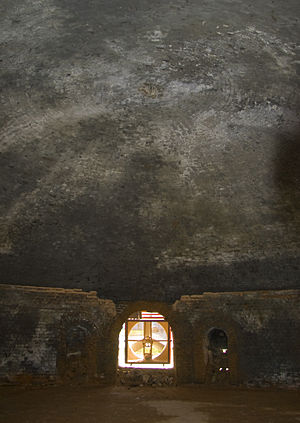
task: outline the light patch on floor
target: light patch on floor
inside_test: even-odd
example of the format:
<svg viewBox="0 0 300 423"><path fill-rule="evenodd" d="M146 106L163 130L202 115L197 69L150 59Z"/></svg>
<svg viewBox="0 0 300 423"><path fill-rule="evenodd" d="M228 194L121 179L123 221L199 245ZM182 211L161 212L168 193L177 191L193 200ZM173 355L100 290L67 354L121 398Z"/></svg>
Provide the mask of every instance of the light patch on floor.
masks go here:
<svg viewBox="0 0 300 423"><path fill-rule="evenodd" d="M144 405L150 406L156 409L157 412L165 417L172 417L167 421L170 423L183 423L181 422L190 423L209 423L209 417L207 413L200 412L195 409L198 407L200 407L201 403L196 402L176 401L172 401L150 401L144 402ZM165 421L164 417L161 421ZM159 423L160 421L156 422Z"/></svg>

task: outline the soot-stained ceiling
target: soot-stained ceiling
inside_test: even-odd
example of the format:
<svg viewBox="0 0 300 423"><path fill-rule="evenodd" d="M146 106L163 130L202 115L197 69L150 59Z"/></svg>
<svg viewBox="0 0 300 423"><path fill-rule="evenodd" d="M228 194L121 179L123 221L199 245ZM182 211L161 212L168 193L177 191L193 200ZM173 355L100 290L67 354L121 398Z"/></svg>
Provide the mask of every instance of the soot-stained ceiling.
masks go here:
<svg viewBox="0 0 300 423"><path fill-rule="evenodd" d="M300 183L299 75L300 71L299 22L300 6L298 1L190 0L155 1L2 0L1 5L1 179L1 233L0 253L1 283L45 285L97 290L100 296L118 299L158 299L173 300L181 295L211 291L296 288L299 280Z"/></svg>

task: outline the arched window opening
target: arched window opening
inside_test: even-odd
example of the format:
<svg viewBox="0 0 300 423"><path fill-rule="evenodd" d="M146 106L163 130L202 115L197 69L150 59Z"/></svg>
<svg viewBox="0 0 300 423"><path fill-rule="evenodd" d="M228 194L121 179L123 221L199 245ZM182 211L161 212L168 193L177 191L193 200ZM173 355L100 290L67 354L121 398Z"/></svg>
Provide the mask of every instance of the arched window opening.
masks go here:
<svg viewBox="0 0 300 423"><path fill-rule="evenodd" d="M213 329L209 332L208 336L209 342L209 348L217 350L221 353L226 354L228 350L228 339L226 334L223 330L219 329Z"/></svg>
<svg viewBox="0 0 300 423"><path fill-rule="evenodd" d="M169 369L174 367L173 348L173 337L171 327L164 317L160 313L144 311L140 311L131 315L123 325L119 335L119 352L118 363L120 367L143 368L160 368Z"/></svg>
<svg viewBox="0 0 300 423"><path fill-rule="evenodd" d="M223 381L228 375L230 371L228 361L228 338L225 332L221 329L212 329L208 335L208 362L207 375L208 381L214 383Z"/></svg>

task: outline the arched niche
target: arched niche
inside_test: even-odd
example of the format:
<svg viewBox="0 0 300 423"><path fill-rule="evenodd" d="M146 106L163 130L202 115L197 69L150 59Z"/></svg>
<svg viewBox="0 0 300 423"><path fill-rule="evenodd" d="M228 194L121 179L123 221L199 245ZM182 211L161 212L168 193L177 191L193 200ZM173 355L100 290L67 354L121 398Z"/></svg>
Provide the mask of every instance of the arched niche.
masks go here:
<svg viewBox="0 0 300 423"><path fill-rule="evenodd" d="M214 328L209 331L208 336L208 347L212 350L223 350L222 352L224 353L224 350L229 350L228 349L228 337L226 333L223 329Z"/></svg>
<svg viewBox="0 0 300 423"><path fill-rule="evenodd" d="M170 326L172 334L174 349L173 364L172 368L176 374L176 331L177 333L176 323L172 314L172 306L164 303L154 302L138 301L138 302L122 305L122 310L118 315L113 324L110 330L110 336L107 343L106 350L106 361L105 366L106 380L110 383L115 383L117 378L117 371L119 367L119 336L124 324L130 319L130 316L142 311L147 311L156 312L163 316L165 320Z"/></svg>
<svg viewBox="0 0 300 423"><path fill-rule="evenodd" d="M228 336L223 328L213 328L208 331L206 343L207 347L206 363L205 380L206 383L216 383L225 384L230 382L230 370L229 359L230 351L228 346L229 342Z"/></svg>

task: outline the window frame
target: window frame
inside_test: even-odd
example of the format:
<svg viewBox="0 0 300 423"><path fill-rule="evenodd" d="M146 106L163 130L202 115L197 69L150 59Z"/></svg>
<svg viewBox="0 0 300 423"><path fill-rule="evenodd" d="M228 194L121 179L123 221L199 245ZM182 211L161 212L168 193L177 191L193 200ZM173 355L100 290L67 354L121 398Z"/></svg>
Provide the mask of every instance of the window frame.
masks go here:
<svg viewBox="0 0 300 423"><path fill-rule="evenodd" d="M166 364L170 364L171 360L171 328L169 323L164 319L150 319L132 318L128 318L125 323L125 364L137 364L141 365L154 364L158 364L162 365ZM167 342L166 349L167 347L167 361L158 361L154 359L149 360L137 361L128 361L128 354L129 342L134 340L128 338L129 333L128 328L128 322L141 323L143 324L143 334L145 339L145 323L151 323L151 334L152 336L152 323L156 323L160 324L163 323L167 324L167 331L164 327L164 329L167 333L167 339L154 339L151 337L154 341L160 341Z"/></svg>

